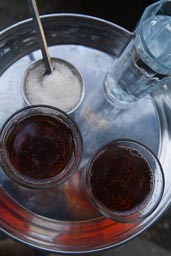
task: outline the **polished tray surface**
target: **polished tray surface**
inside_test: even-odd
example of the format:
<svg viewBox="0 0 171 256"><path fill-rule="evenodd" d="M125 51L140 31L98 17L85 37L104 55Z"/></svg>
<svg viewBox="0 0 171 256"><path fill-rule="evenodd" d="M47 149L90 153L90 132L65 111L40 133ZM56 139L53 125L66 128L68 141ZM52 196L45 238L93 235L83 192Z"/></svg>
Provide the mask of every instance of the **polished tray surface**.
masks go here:
<svg viewBox="0 0 171 256"><path fill-rule="evenodd" d="M75 65L84 77L86 88L85 97L81 105L71 116L77 123L83 135L84 147L84 154L79 168L69 180L61 185L44 191L34 191L15 185L0 168L0 226L3 231L18 240L31 246L52 252L71 254L96 252L114 247L123 243L136 236L156 221L170 205L171 197L171 166L170 162L171 142L170 136L171 122L171 106L170 89L166 86L159 90L154 95L146 97L131 108L126 110L116 117L114 109L107 101L104 95L103 81L114 59L118 57L131 37L130 32L112 23L91 16L69 14L43 16L42 20L48 43L51 57L58 57L66 60ZM165 181L165 188L162 200L153 214L143 221L132 224L121 224L102 217L92 206L87 195L84 183L84 176L87 164L91 156L98 147L115 138L128 138L139 141L149 147L159 158L164 169ZM0 39L0 128L8 117L16 111L25 106L21 93L21 87L25 71L32 62L41 58L40 52L33 27L32 20L25 20L1 32Z"/></svg>

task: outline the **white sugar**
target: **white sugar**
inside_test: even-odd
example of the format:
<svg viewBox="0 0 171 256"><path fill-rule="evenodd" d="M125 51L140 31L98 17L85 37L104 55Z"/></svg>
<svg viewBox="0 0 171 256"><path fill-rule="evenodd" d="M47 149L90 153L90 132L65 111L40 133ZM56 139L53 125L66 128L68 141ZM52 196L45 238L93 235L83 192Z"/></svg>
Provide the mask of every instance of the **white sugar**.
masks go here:
<svg viewBox="0 0 171 256"><path fill-rule="evenodd" d="M45 75L45 68L42 62L37 66L30 71L27 77L26 82L26 92L28 99L31 104L42 104L51 105L55 107L59 108L67 112L73 109L79 102L81 98L82 92L82 85L80 80L75 72L70 67L63 63L57 61L53 61L52 64L54 71L49 75Z"/></svg>

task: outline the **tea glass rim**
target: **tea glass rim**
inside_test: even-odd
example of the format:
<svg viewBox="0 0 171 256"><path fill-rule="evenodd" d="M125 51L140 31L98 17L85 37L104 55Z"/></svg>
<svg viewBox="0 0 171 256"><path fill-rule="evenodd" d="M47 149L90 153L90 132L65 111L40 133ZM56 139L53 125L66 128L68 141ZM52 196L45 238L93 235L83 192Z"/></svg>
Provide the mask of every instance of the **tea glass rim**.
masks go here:
<svg viewBox="0 0 171 256"><path fill-rule="evenodd" d="M40 190L48 188L62 183L72 175L77 168L81 160L83 148L83 142L81 133L76 123L71 118L67 113L53 106L42 104L38 104L36 105L32 105L24 107L18 110L11 115L4 123L0 131L0 165L2 169L7 176L17 184L30 189L36 189ZM74 158L70 164L62 171L58 174L50 178L38 179L28 177L22 174L14 168L9 159L6 148L5 144L5 140L9 135L15 124L23 120L36 115L42 115L46 116L53 117L57 120L59 120L63 123L70 128L73 136L73 142L76 149L75 153ZM51 112L48 113L49 109Z"/></svg>
<svg viewBox="0 0 171 256"><path fill-rule="evenodd" d="M90 159L88 165L87 165L85 181L87 189L87 192L89 196L92 203L95 207L103 216L118 222L124 223L128 223L137 222L141 220L146 218L153 213L159 204L163 195L165 183L164 176L164 172L161 164L158 158L157 157L147 146L140 142L132 139L124 138L120 138L122 139L116 139L108 142L99 147L94 153ZM137 216L138 213L144 210L143 208L138 206L130 210L122 211L118 211L109 209L94 196L93 195L90 182L89 175L91 168L94 163L95 159L99 156L106 147L111 145L114 144L119 145L120 142L122 147L124 142L124 146L128 148L135 149L136 151L141 153L150 166L152 171L154 172L153 168L150 163L144 155L140 150L136 148L136 146L140 147L148 153L153 159L156 162L159 173L161 179L158 185L160 186L159 191L160 192L154 205L150 210L142 216ZM153 196L156 192L154 191L156 186L156 179L155 179L154 186L153 190L149 199L145 205L145 209L150 202ZM135 145L135 147L132 147L127 144ZM154 177L155 178L155 174Z"/></svg>

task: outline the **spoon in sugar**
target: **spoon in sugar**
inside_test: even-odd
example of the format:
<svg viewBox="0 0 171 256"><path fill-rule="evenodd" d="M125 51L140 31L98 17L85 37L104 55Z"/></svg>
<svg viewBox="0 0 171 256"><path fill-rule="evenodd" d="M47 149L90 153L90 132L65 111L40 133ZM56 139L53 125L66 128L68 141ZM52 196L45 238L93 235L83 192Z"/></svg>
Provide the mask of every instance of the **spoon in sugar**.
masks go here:
<svg viewBox="0 0 171 256"><path fill-rule="evenodd" d="M36 2L36 0L28 0L30 11L33 21L34 26L36 31L38 41L43 58L43 59L33 62L26 71L24 77L24 81L22 85L22 94L25 101L28 105L37 104L44 104L53 106L61 109L69 114L75 110L81 103L84 97L85 91L85 85L84 80L82 76L78 70L70 63L62 59L56 58L51 58L49 54L48 47L47 43Z"/></svg>
<svg viewBox="0 0 171 256"><path fill-rule="evenodd" d="M33 19L34 25L37 35L37 37L41 51L43 56L43 60L45 65L46 70L46 74L50 74L51 73L53 69L51 64L51 60L49 55L48 48L44 32L43 28L39 15L39 13L36 2L35 0L28 0L28 2L31 14Z"/></svg>

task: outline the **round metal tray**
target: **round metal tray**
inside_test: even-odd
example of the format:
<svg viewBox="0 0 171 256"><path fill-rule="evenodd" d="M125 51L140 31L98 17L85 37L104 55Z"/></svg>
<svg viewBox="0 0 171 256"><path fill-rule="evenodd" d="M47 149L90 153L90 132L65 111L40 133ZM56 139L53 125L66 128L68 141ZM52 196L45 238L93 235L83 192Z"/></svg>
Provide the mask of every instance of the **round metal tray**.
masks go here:
<svg viewBox="0 0 171 256"><path fill-rule="evenodd" d="M125 111L115 118L115 110L105 99L103 87L103 80L114 59L117 58L131 37L131 33L115 24L91 16L68 14L42 16L42 20L48 43L51 57L58 57L66 60L77 67L84 77L86 85L85 97L81 105L71 116L78 124L83 135L84 145L84 154L79 168L76 172L68 181L61 185L45 191L34 191L15 185L0 168L0 227L8 235L28 245L51 252L71 254L88 253L95 252L115 247L138 235L157 220L169 206L171 199L171 166L170 162L171 142L170 134L171 126L171 119L170 110L171 106L170 89L166 86L156 92L156 95L149 96L140 101L133 107ZM89 200L84 183L84 175L89 158L100 145L113 139L122 137L136 140L144 144L157 154L163 166L165 177L165 188L162 200L154 213L145 220L138 223L126 224L118 223L103 217L94 209ZM25 71L33 61L42 58L40 52L33 27L32 20L26 20L2 31L0 37L0 128L9 116L17 110L25 106L21 93L21 86Z"/></svg>

